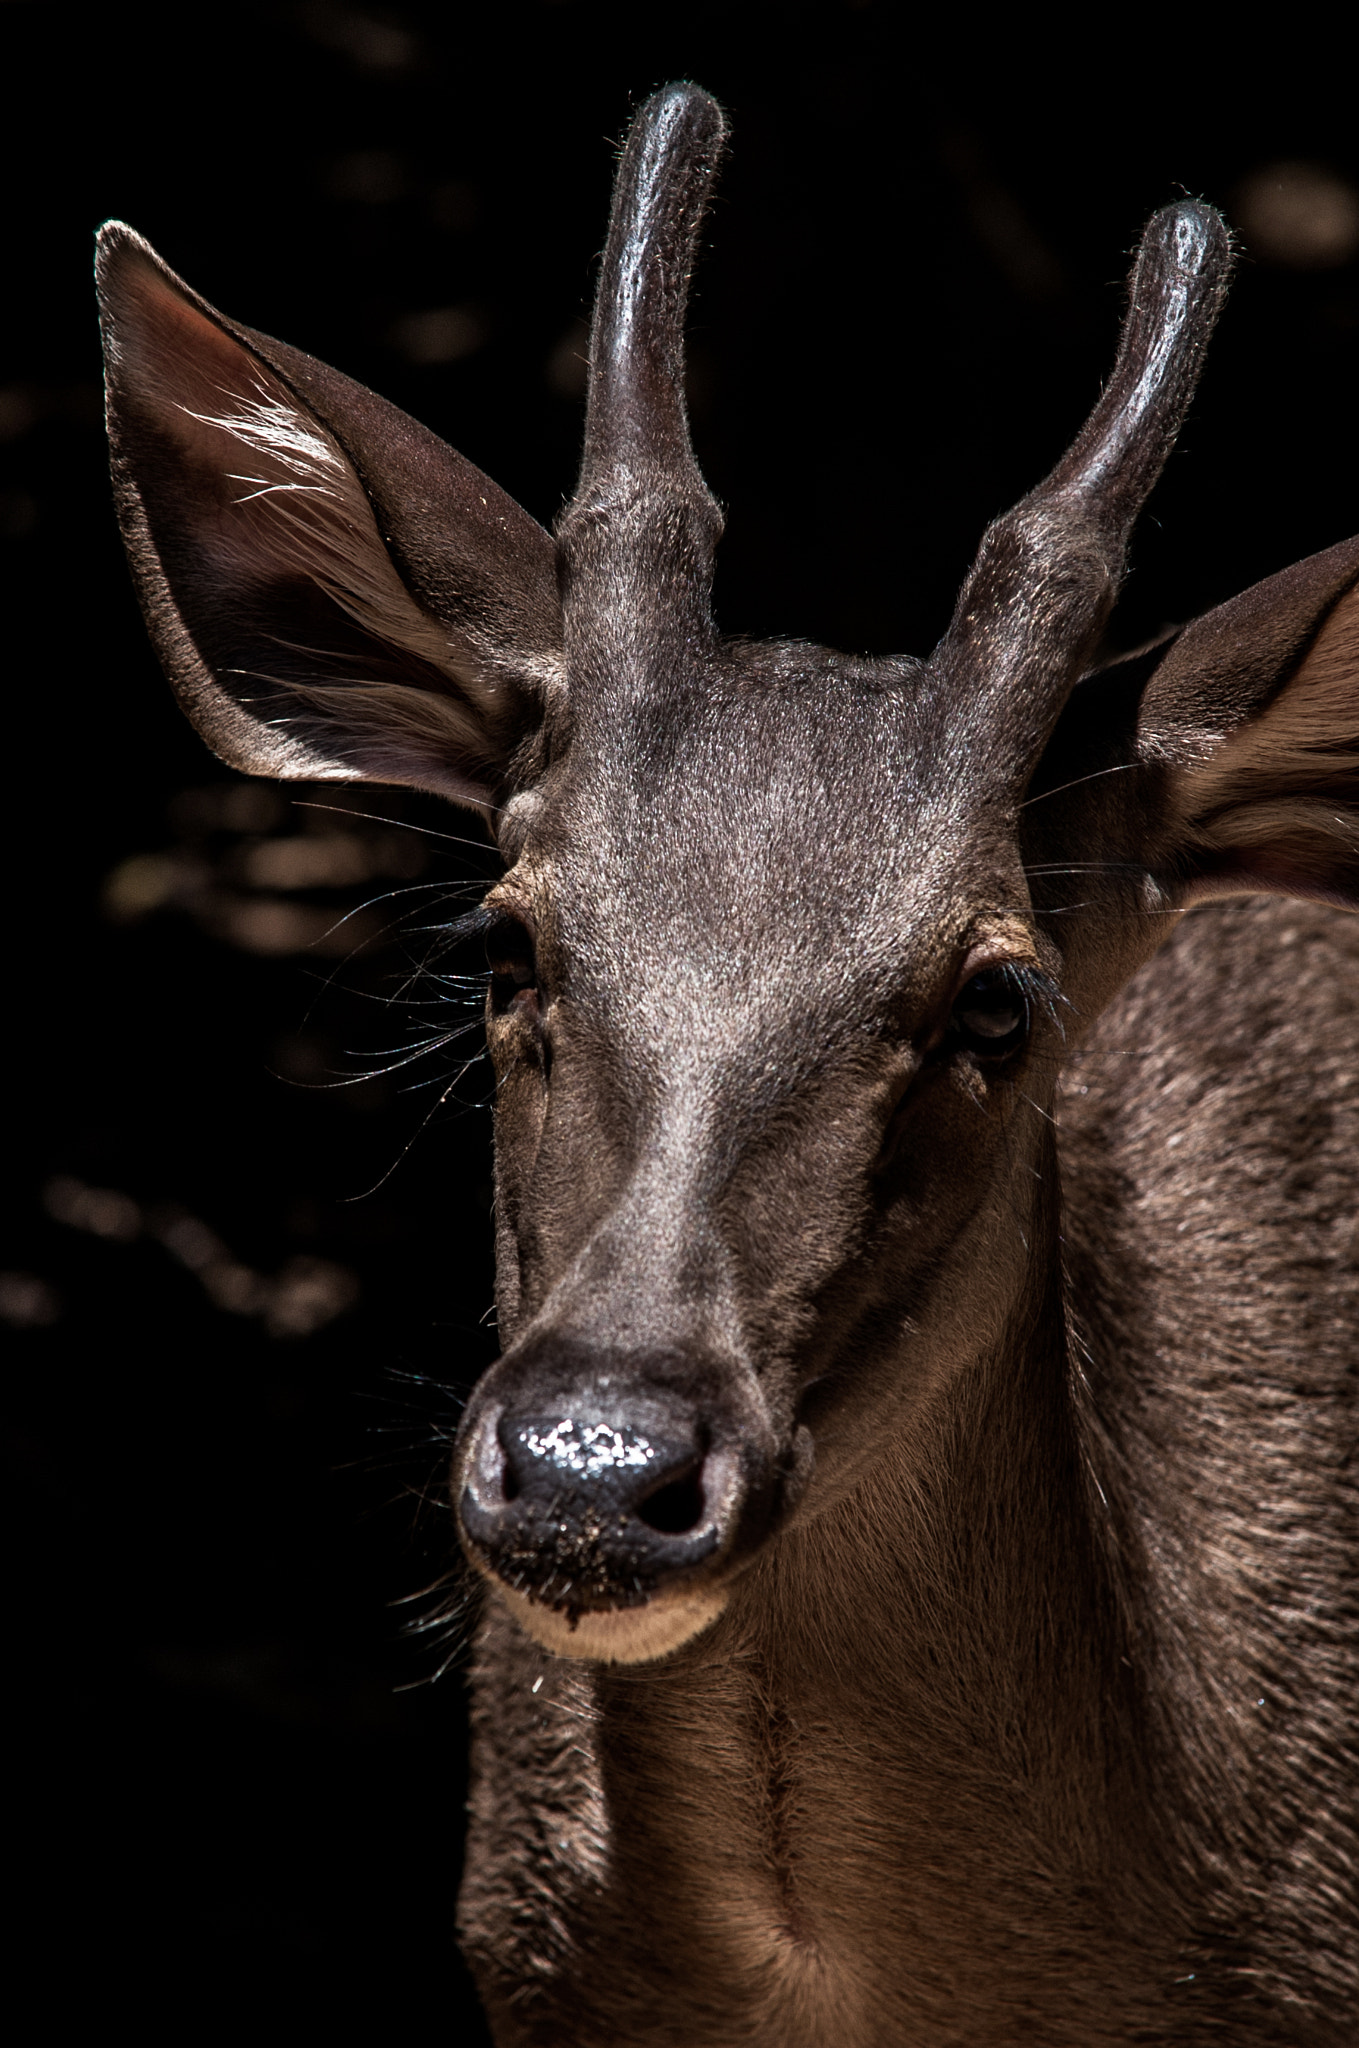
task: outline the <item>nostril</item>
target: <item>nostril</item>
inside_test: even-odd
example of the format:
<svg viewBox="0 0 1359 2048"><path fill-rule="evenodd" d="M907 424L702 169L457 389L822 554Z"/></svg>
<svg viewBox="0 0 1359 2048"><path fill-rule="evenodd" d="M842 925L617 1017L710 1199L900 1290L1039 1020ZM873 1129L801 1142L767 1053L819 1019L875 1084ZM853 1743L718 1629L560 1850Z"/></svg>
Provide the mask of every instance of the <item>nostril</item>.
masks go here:
<svg viewBox="0 0 1359 2048"><path fill-rule="evenodd" d="M658 1533L677 1535L688 1533L697 1527L704 1515L704 1495L701 1483L701 1468L695 1465L690 1471L668 1482L639 1503L635 1511L639 1520Z"/></svg>
<svg viewBox="0 0 1359 2048"><path fill-rule="evenodd" d="M465 1520L470 1512L473 1521L486 1516L496 1517L500 1510L517 1499L522 1491L522 1480L512 1457L508 1456L494 1423L484 1419L475 1431L465 1469L462 1508Z"/></svg>
<svg viewBox="0 0 1359 2048"><path fill-rule="evenodd" d="M645 1391L611 1410L594 1399L565 1397L559 1407L535 1411L487 1404L474 1424L458 1470L463 1476L458 1505L460 1534L474 1558L510 1588L559 1611L580 1612L642 1606L669 1584L697 1579L734 1545L748 1491L736 1444L712 1439L706 1417L674 1396Z"/></svg>

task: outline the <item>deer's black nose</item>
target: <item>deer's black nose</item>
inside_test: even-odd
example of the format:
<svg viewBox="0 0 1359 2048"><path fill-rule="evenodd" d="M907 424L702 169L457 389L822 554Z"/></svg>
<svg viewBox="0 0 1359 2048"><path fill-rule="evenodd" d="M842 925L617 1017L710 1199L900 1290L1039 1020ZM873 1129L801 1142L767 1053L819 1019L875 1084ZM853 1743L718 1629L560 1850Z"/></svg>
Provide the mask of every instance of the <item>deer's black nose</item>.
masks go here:
<svg viewBox="0 0 1359 2048"><path fill-rule="evenodd" d="M713 1450L696 1418L652 1401L631 1417L585 1412L527 1413L506 1410L483 1416L470 1449L459 1507L465 1535L505 1584L554 1606L589 1608L633 1605L650 1598L662 1584L697 1567L723 1543L741 1492L736 1460Z"/></svg>
<svg viewBox="0 0 1359 2048"><path fill-rule="evenodd" d="M496 1433L505 1458L503 1490L508 1502L518 1498L546 1503L550 1511L570 1493L579 1493L592 1512L605 1512L621 1519L634 1515L654 1531L679 1535L692 1530L701 1521L703 1448L695 1428L678 1435L647 1432L609 1422L578 1422L573 1418L501 1416Z"/></svg>

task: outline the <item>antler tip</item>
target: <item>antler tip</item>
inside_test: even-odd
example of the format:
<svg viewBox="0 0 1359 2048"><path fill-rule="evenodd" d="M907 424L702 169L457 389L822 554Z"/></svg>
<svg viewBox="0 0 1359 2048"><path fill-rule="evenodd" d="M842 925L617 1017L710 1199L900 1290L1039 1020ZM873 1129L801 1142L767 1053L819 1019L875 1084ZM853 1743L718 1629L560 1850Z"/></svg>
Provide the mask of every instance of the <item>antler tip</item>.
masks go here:
<svg viewBox="0 0 1359 2048"><path fill-rule="evenodd" d="M643 111L672 107L706 113L722 120L722 111L716 99L701 86L689 79L673 79L654 91L645 102Z"/></svg>
<svg viewBox="0 0 1359 2048"><path fill-rule="evenodd" d="M653 92L638 111L632 128L661 134L668 140L681 141L689 152L710 156L720 151L727 135L727 123L722 108L713 96L693 81L680 79L671 81Z"/></svg>
<svg viewBox="0 0 1359 2048"><path fill-rule="evenodd" d="M1207 202L1186 197L1164 207L1151 217L1141 239L1139 261L1168 259L1175 269L1190 277L1225 276L1233 254L1231 233L1222 214Z"/></svg>

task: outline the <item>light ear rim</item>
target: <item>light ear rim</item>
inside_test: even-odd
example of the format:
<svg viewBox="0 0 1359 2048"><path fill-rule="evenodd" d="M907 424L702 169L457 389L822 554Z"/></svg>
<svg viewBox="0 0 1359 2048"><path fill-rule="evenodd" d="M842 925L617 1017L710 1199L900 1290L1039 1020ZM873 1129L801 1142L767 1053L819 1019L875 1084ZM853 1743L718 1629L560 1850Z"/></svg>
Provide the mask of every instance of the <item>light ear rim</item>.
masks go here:
<svg viewBox="0 0 1359 2048"><path fill-rule="evenodd" d="M121 272L130 264L139 265L223 333L213 309L178 278L143 237L123 221L109 220L96 235L95 275L105 362L105 417L110 450L114 505L142 614L154 649L186 716L219 759L236 771L288 780L338 780L343 771L295 737L272 731L251 717L217 681L201 654L171 593L171 583L154 538L126 416L137 408L127 377L123 326L126 284Z"/></svg>
<svg viewBox="0 0 1359 2048"><path fill-rule="evenodd" d="M101 297L110 342L109 409L116 503L150 634L183 709L219 757L238 771L286 780L351 781L375 779L373 764L324 743L323 714L332 713L331 736L374 731L367 690L314 690L214 659L194 629L192 600L199 567L186 540L179 563L168 563L147 493L161 469L191 461L188 436L181 447L150 395L157 372L155 359L140 365L141 387L130 374L121 328L135 317L131 296L147 285L111 278L109 256L137 265L165 298L190 311L230 351L232 375L224 371L224 395L258 359L204 301L177 279L143 240L130 232L101 238ZM377 750L390 772L380 778L430 788L461 803L484 804L490 787L410 755L391 745ZM471 738L470 725L448 688L455 679L431 670L430 706L424 725L432 738L435 709L444 708L451 740ZM251 709L252 697L233 693L220 678L225 674L254 677L264 694L279 699L289 729ZM298 409L299 418L310 418L305 402L265 363L262 370ZM306 708L318 713L315 736L306 732ZM272 580L279 591L291 580L281 567ZM149 338L142 334L134 348L146 349ZM382 545L373 521L372 541ZM406 712L406 731L416 723Z"/></svg>
<svg viewBox="0 0 1359 2048"><path fill-rule="evenodd" d="M183 608L192 604L193 566L167 564L146 492L155 486L157 455L173 441L146 395L155 377L154 360L132 370L140 340L125 347L124 325L138 316L132 299L140 287L125 276L129 263L147 273L153 288L187 308L230 348L275 381L302 418L320 426L352 473L377 547L385 553L413 611L442 633L443 626L410 587L347 437L304 384L321 383L367 403L377 417L400 421L408 459L452 468L455 483L473 490L483 524L503 522L505 506L528 533L539 571L549 565L555 606L555 549L549 536L488 479L419 425L338 373L227 319L179 278L137 231L117 221L104 224L97 241L96 270L108 368L107 407L116 509L148 631L183 709L219 759L241 772L286 780L375 781L419 788L478 811L490 825L506 766L527 724L540 719L554 662L500 663L480 688L465 676L450 633L448 663L429 668L430 681L422 691L393 684L330 689L323 674L311 690L280 678L274 693L299 712L288 731L252 710L218 676L257 674L267 692L273 679L257 664L214 663ZM393 733L379 734L373 718L380 705L396 715ZM338 733L322 722L341 708L346 715ZM403 743L423 730L423 752ZM315 373L305 380L293 373L299 364ZM424 696L420 717L411 716L411 704ZM281 570L273 585L282 591L289 580ZM405 665L413 670L429 666L411 657Z"/></svg>
<svg viewBox="0 0 1359 2048"><path fill-rule="evenodd" d="M1266 579L1179 632L1149 676L1140 709L1137 752L1160 822L1165 851L1148 865L1163 892L1182 910L1222 898L1261 894L1282 895L1359 911L1359 535Z"/></svg>
<svg viewBox="0 0 1359 2048"><path fill-rule="evenodd" d="M1280 571L1199 618L1086 674L1072 692L1017 809L1021 845L1040 896L1048 887L1039 877L1066 875L1094 854L1117 894L1131 886L1139 913L1173 914L1219 898L1274 894L1359 909L1359 539L1358 535ZM1337 668L1328 632L1341 615L1348 622ZM1306 691L1300 715L1288 716L1288 692L1302 678Z"/></svg>
<svg viewBox="0 0 1359 2048"><path fill-rule="evenodd" d="M465 639L476 662L500 686L543 699L561 685L563 632L557 542L512 496L455 448L375 391L306 352L225 315L186 283L136 230L120 220L109 220L96 233L96 281L102 315L111 309L113 272L128 256L141 258L158 278L231 342L262 362L306 413L310 413L337 443L367 498L384 544L415 601L452 634ZM487 556L501 573L485 576Z"/></svg>
<svg viewBox="0 0 1359 2048"><path fill-rule="evenodd" d="M1282 861L1252 866L1245 862L1217 868L1205 868L1176 882L1174 909L1184 913L1209 903L1267 896L1321 904L1353 914L1359 913L1359 862L1355 863L1353 884L1343 889L1326 880L1326 873L1334 874L1334 863L1320 875L1301 863L1291 867Z"/></svg>
<svg viewBox="0 0 1359 2048"><path fill-rule="evenodd" d="M1187 767L1199 766L1241 726L1263 715L1292 682L1335 609L1359 580L1359 538L1359 534L1283 568L1182 626L1167 637L1164 655L1151 671L1139 712L1138 749L1141 756Z"/></svg>

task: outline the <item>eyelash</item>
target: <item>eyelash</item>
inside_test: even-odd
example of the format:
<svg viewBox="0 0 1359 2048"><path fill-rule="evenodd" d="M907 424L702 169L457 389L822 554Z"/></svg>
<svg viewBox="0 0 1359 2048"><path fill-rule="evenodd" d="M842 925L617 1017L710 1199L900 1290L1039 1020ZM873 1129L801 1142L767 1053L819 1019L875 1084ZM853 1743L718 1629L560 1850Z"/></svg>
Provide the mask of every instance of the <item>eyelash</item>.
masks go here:
<svg viewBox="0 0 1359 2048"><path fill-rule="evenodd" d="M493 1012L503 1014L526 996L536 1008L538 978L535 951L531 935L519 921L506 915L496 915L486 929L485 946L490 976L490 995Z"/></svg>
<svg viewBox="0 0 1359 2048"><path fill-rule="evenodd" d="M967 980L955 999L944 1044L952 1049L965 1049L976 1060L999 1063L1019 1050L1031 1036L1035 1015L1040 1008L1052 1016L1061 997L1048 976L1025 963L1005 962L982 968ZM990 1010L999 1017L1005 1015L1006 1004L1013 1010L1015 1021L1009 1029L990 1034L981 1023L969 1026L965 1019L968 1010L983 1020Z"/></svg>

